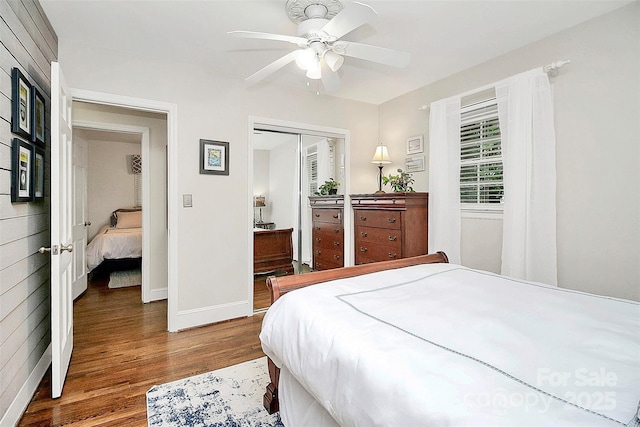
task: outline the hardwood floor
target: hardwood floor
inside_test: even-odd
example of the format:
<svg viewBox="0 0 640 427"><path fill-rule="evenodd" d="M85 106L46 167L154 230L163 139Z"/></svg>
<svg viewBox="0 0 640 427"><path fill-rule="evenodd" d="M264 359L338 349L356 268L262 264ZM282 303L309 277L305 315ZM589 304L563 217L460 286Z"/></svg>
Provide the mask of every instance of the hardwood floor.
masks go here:
<svg viewBox="0 0 640 427"><path fill-rule="evenodd" d="M108 276L94 278L85 293L74 304L74 350L62 397L53 401L50 396L50 371L45 376L18 426L146 426L146 393L152 386L199 374L263 356L258 336L260 331L263 314L174 333L167 332L167 301L142 304L140 287L109 289Z"/></svg>

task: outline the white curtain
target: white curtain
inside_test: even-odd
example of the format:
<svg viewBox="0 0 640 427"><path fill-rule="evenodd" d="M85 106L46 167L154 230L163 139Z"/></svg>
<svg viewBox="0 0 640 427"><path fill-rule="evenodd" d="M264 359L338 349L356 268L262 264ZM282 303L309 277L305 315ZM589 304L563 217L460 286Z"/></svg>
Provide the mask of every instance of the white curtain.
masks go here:
<svg viewBox="0 0 640 427"><path fill-rule="evenodd" d="M547 74L540 68L506 79L496 85L504 167L504 206L503 223L502 274L507 276L557 285L556 210L556 182L555 139L552 93Z"/></svg>
<svg viewBox="0 0 640 427"><path fill-rule="evenodd" d="M447 255L451 263L461 264L460 250L461 220L460 191L460 97L439 100L430 105L429 154L429 217L428 246L429 252L444 251Z"/></svg>

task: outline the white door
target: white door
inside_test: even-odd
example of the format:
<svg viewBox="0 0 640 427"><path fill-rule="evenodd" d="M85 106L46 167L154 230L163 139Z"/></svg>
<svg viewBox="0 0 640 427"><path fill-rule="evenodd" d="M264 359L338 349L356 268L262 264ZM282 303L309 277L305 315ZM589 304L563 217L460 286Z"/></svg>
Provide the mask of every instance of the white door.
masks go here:
<svg viewBox="0 0 640 427"><path fill-rule="evenodd" d="M72 264L73 255L72 203L72 152L71 103L72 99L58 63L53 62L51 80L51 281L52 375L51 391L53 399L60 397L69 365L73 346L73 312L72 283L73 279Z"/></svg>
<svg viewBox="0 0 640 427"><path fill-rule="evenodd" d="M73 265L72 270L73 274L72 295L73 300L80 296L87 288L87 268L86 257L87 235L87 227L91 224L87 218L87 179L88 157L88 147L86 141L80 140L78 141L73 141L73 158L72 162L73 172L73 214L72 218L73 252Z"/></svg>

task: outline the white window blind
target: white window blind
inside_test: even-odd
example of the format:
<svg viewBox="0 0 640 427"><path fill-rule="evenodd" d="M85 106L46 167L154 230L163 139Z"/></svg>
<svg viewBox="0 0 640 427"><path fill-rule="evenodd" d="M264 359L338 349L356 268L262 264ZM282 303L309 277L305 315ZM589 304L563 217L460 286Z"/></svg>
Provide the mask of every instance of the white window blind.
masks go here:
<svg viewBox="0 0 640 427"><path fill-rule="evenodd" d="M307 149L306 161L307 179L309 188L308 189L308 195L315 195L318 191L318 160L317 147L313 146Z"/></svg>
<svg viewBox="0 0 640 427"><path fill-rule="evenodd" d="M499 207L503 200L504 193L503 182L503 170L500 128L499 124L497 103L494 95L487 99L475 100L461 107L460 154L461 163L460 172L460 199L463 209L489 209Z"/></svg>

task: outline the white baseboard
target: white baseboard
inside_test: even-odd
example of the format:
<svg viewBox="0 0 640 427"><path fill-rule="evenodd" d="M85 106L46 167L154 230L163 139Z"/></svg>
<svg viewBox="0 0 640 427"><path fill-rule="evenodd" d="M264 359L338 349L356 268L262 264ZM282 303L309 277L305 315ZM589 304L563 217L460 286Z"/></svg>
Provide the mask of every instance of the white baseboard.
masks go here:
<svg viewBox="0 0 640 427"><path fill-rule="evenodd" d="M190 310L178 311L178 330L186 329L218 322L235 318L246 317L249 312L249 301L240 301L238 302L206 307Z"/></svg>
<svg viewBox="0 0 640 427"><path fill-rule="evenodd" d="M0 426L16 426L20 420L24 412L28 406L45 374L52 361L52 349L51 342L25 382L15 398L0 421Z"/></svg>
<svg viewBox="0 0 640 427"><path fill-rule="evenodd" d="M159 289L154 289L150 290L149 294L150 294L149 300L148 302L161 300L168 299L168 288L163 288Z"/></svg>

